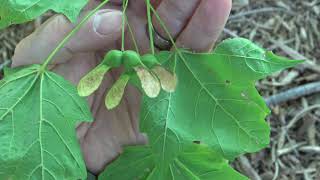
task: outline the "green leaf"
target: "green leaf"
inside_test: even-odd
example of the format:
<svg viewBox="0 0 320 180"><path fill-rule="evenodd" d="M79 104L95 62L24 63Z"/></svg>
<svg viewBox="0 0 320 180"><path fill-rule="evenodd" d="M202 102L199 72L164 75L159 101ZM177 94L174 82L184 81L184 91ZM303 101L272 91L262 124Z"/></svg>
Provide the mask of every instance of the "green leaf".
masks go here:
<svg viewBox="0 0 320 180"><path fill-rule="evenodd" d="M173 131L167 125L176 119L174 119L173 109L167 107L167 112L157 112L158 105L147 107L147 102L143 102L141 123L140 126L142 131L147 133L149 137L150 145L144 146L137 146L127 147L124 152L116 161L109 165L99 177L102 180L118 180L137 179L142 180L146 179L151 180L191 180L195 179L200 180L209 180L213 179L222 180L238 180L247 179L229 166L227 161L218 153L205 145L194 144L191 142L184 141L180 136ZM159 104L166 104L170 99L157 100ZM149 97L145 97L144 100L145 101L149 101Z"/></svg>
<svg viewBox="0 0 320 180"><path fill-rule="evenodd" d="M130 79L130 75L126 74L124 74L120 76L120 77L115 83L109 91L106 96L105 104L107 108L109 110L114 108L119 105L122 99L124 92L125 88L127 84Z"/></svg>
<svg viewBox="0 0 320 180"><path fill-rule="evenodd" d="M41 71L39 65L33 65L19 70L8 75L4 79L0 81L0 95L1 99L0 104L0 179L44 179L49 180L54 179L58 180L63 179L86 179L86 169L75 132L75 125L83 121L91 121L92 119L86 100L78 96L76 88L59 76L49 71Z"/></svg>
<svg viewBox="0 0 320 180"><path fill-rule="evenodd" d="M4 74L5 77L13 74L21 70L22 69L26 67L20 66L22 67L17 67L13 68L9 67L5 67L3 70Z"/></svg>
<svg viewBox="0 0 320 180"><path fill-rule="evenodd" d="M176 74L179 80L176 90L171 93L162 92L157 98L151 99L145 96L143 100L140 123L140 129L148 135L150 146L128 147L115 163L106 168L100 179L188 179L211 179L224 180L242 179L245 178L227 166L225 159L231 160L243 153L254 152L266 147L269 143L270 129L264 118L270 113L264 101L255 88L255 81L275 72L295 65L301 62L278 57L269 52L263 50L246 39L231 39L220 44L213 53L206 53L198 54L182 50L177 52L162 52L157 55L157 59L168 69ZM194 141L200 142L202 145L190 144ZM206 171L206 176L200 176Z"/></svg>
<svg viewBox="0 0 320 180"><path fill-rule="evenodd" d="M265 147L269 144L270 129L268 125L265 121L265 118L270 112L263 99L255 88L255 81L275 72L295 65L302 62L278 57L270 53L263 50L249 41L239 38L225 41L219 45L213 53L205 53L201 54L191 53L186 51L174 53L167 52L159 54L158 59L162 59L162 63L169 68L173 68L176 73L179 80L177 88L174 93L163 93L155 99L149 99L145 101L144 108L155 109L148 111L155 112L148 116L147 120L142 120L143 129L152 128L146 121L154 121L158 122L164 118L156 114L165 114L169 106L173 110L170 122L166 122L166 126L185 140L192 141L199 141L210 146L215 150L223 154L226 159L232 160L241 154L255 152ZM165 103L159 103L162 99Z"/></svg>
<svg viewBox="0 0 320 180"><path fill-rule="evenodd" d="M15 70L12 68L8 67L4 67L3 70L4 76L7 76L13 73L14 73Z"/></svg>
<svg viewBox="0 0 320 180"><path fill-rule="evenodd" d="M168 152L165 153L160 151L159 145L163 145L161 140L163 140L160 136L159 142L151 146L128 147L119 158L114 162L99 176L99 180L123 180L132 179L143 180L143 179L154 180L210 180L214 179L219 180L243 180L248 179L231 168L226 160L222 158L222 156L203 145L189 144L179 144L177 147L178 142L173 142L169 141L166 143ZM178 141L179 140L172 137L168 140L173 140ZM173 148L171 151L168 149Z"/></svg>
<svg viewBox="0 0 320 180"><path fill-rule="evenodd" d="M73 22L75 22L78 15L82 8L87 4L88 0L74 0L70 1L62 0L54 0L56 1L48 0L13 0L15 1L9 0L2 0L0 8L0 29L1 29L13 24L18 24L33 20L47 11L52 10L58 13L61 13L65 15Z"/></svg>

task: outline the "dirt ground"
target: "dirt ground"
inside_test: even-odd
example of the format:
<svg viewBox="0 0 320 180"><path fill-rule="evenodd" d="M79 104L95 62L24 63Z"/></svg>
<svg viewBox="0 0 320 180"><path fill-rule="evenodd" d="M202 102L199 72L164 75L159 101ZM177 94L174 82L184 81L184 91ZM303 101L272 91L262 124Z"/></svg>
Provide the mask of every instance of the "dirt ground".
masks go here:
<svg viewBox="0 0 320 180"><path fill-rule="evenodd" d="M221 39L239 36L250 39L264 47L277 53L295 59L307 59L306 63L295 68L290 69L274 75L256 84L261 93L266 99L272 95L276 95L280 93L298 87L302 88L289 93L291 100L284 98L284 102L271 105L272 113L267 120L271 125L272 130L270 146L260 152L238 158L233 164L235 168L247 175L252 179L259 180L271 180L275 179L286 180L320 180L320 93L314 93L315 91L320 92L320 83L318 87L317 85L320 81L320 0L233 0L234 6L228 23L222 36ZM14 26L5 30L0 30L0 65L11 57L16 44L39 24L39 20L24 25ZM315 83L312 89L304 86L311 83Z"/></svg>

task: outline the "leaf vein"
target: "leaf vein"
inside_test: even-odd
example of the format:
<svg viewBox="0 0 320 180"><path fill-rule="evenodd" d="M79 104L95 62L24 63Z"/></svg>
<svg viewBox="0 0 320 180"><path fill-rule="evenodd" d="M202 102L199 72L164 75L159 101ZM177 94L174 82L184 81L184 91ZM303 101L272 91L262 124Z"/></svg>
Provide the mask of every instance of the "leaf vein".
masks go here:
<svg viewBox="0 0 320 180"><path fill-rule="evenodd" d="M44 118L44 122L48 124L56 133L61 140L65 145L67 148L69 152L77 163L78 167L81 168L81 166L77 159L71 150L71 149L65 140L61 135L57 128L49 121L45 119Z"/></svg>

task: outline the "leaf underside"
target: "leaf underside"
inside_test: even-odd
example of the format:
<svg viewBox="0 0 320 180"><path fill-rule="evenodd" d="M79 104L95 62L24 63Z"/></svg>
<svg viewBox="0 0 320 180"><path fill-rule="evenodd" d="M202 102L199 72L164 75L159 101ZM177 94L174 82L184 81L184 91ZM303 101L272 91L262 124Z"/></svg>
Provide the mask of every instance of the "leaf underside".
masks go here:
<svg viewBox="0 0 320 180"><path fill-rule="evenodd" d="M164 138L160 138L159 142L150 146L128 147L122 154L118 160L113 163L108 167L106 172L99 176L99 179L104 180L124 180L133 179L142 180L146 179L151 180L193 180L210 180L214 179L221 180L245 180L247 178L237 172L230 167L227 162L222 156L211 150L207 146L192 144L185 144L176 141L175 137L169 135L165 145L160 141ZM166 153L160 152L160 146L170 146L170 150L166 148Z"/></svg>
<svg viewBox="0 0 320 180"><path fill-rule="evenodd" d="M70 1L62 0L26 0L2 0L0 8L0 29L1 29L13 24L18 24L33 20L43 14L47 11L52 10L58 13L61 13L65 15L73 22L75 22L78 15L83 7L87 4L88 0L74 0Z"/></svg>
<svg viewBox="0 0 320 180"><path fill-rule="evenodd" d="M37 179L50 180L71 179L86 179L86 169L75 132L75 125L82 121L91 121L92 119L86 100L78 96L76 89L68 82L61 77L51 72L39 72L40 65L33 65L28 67L15 71L7 75L4 79L0 81L0 95L1 99L0 104L0 179Z"/></svg>
<svg viewBox="0 0 320 180"><path fill-rule="evenodd" d="M163 179L170 180L179 179L183 180L196 179L215 179L220 180L247 179L228 166L227 160L232 160L241 154L255 152L265 147L269 144L270 129L264 118L270 113L264 101L255 88L255 82L275 72L295 65L302 62L285 59L267 52L245 39L237 38L222 42L213 53L194 54L184 50L176 52L162 52L157 55L163 66L175 73L178 79L178 83L175 92L171 93L162 92L157 98L152 99L144 97L140 118L140 129L148 135L150 145L130 147L126 149L119 159L106 168L99 178L103 180L108 179L122 180L129 179L153 179L158 180ZM201 144L194 144L195 140Z"/></svg>

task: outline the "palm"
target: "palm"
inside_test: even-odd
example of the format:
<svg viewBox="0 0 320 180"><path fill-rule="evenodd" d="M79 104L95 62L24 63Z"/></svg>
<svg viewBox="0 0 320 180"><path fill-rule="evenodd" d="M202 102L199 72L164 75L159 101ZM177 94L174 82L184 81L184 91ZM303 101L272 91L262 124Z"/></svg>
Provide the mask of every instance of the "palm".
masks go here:
<svg viewBox="0 0 320 180"><path fill-rule="evenodd" d="M114 80L118 77L117 72L114 72L109 74L99 90L90 98L92 111L95 118L95 122L91 124L83 123L77 129L78 134L84 154L88 169L93 172L97 172L101 171L105 164L113 160L121 151L121 146L123 145L136 144L145 142L143 135L140 134L138 130L138 116L140 101L140 94L133 87L129 87L126 92L126 95L119 107L112 111L107 111L104 105L104 96L107 89L113 84ZM69 61L67 65L60 65L56 67L56 71L75 83L80 79L84 72L91 70L101 59L100 52L92 52L88 53L75 55L77 60ZM143 9L144 7L136 9L131 6L128 9L128 15L130 24L136 35L135 37L139 45L139 49L144 52L148 49L148 40L146 36L145 29L146 20L145 13L137 13L137 9ZM126 48L132 48L133 44L129 33L126 33ZM120 38L117 43L112 47L107 47L107 49L120 49ZM82 57L87 57L95 61L93 63L86 58ZM75 70L70 71L70 67ZM79 72L75 76L74 72ZM73 73L64 74L67 72L71 72ZM65 71L64 69L69 69L69 71ZM83 60L83 62L78 62Z"/></svg>
<svg viewBox="0 0 320 180"><path fill-rule="evenodd" d="M140 101L140 93L132 87L127 88L125 97L119 107L111 111L107 111L104 105L104 97L107 90L118 76L119 70L108 74L98 91L88 99L95 121L92 123L83 123L78 126L77 132L88 170L94 173L98 173L110 162L120 154L123 145L140 144L146 142L146 138L139 132L138 125L138 117ZM200 51L205 51L209 50L221 31L228 15L230 8L230 0L219 1L213 0L202 0L200 4L198 0L183 1L169 0L162 0L158 10L165 22L173 37L177 37L177 46L185 46L192 49ZM69 52L66 47L65 54L71 54L71 56L63 55L59 60L55 60L56 64L54 70L72 82L77 84L84 75L99 63L105 51L112 49L119 49L121 45L121 33L119 32L108 37L104 37L104 41L95 44L95 41L84 41L86 35L91 32L80 32L78 36L71 40L69 49L73 50ZM62 21L61 18L54 23L48 23L42 28L21 42L17 48L14 58L14 65L22 65L41 62L47 56L47 52L42 53L29 47L28 44L44 41L53 41L46 34L53 29L60 30L55 23ZM133 4L129 4L127 14L134 33L135 38L138 43L140 53L145 53L149 51L149 42L146 31L146 27L147 21L144 0L136 0ZM134 47L130 33L126 32L126 48L131 49ZM100 2L93 0L87 8L94 7ZM53 32L53 38L58 39L60 38L57 32ZM157 24L154 25L160 33L165 36ZM120 5L116 5L111 8L120 9ZM78 48L86 43L90 44L83 48ZM207 6L211 6L217 10L207 9ZM172 7L178 8L180 12L172 10ZM65 36L66 32L60 33L61 38ZM35 62L26 62L25 59L31 59ZM53 47L48 47L47 51L50 52ZM105 9L110 9L110 6L106 6ZM35 50L38 54L31 52ZM83 44L79 43L80 38ZM198 8L198 13L194 10ZM40 34L45 34L43 38ZM54 35L58 36L59 38L55 38Z"/></svg>

